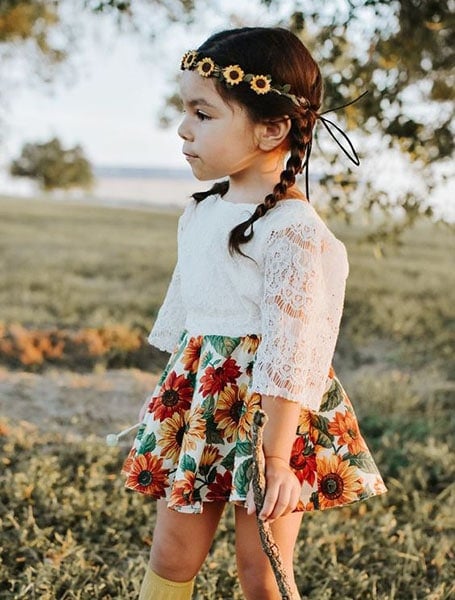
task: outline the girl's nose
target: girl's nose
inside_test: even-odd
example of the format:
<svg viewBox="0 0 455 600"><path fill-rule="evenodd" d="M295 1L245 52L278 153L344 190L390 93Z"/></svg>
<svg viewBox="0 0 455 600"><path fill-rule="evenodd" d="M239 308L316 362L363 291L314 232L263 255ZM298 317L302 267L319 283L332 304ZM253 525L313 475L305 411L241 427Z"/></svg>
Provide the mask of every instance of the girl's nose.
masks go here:
<svg viewBox="0 0 455 600"><path fill-rule="evenodd" d="M177 131L178 135L183 139L187 141L192 141L193 137L191 133L190 129L188 126L186 115L185 115L180 124Z"/></svg>

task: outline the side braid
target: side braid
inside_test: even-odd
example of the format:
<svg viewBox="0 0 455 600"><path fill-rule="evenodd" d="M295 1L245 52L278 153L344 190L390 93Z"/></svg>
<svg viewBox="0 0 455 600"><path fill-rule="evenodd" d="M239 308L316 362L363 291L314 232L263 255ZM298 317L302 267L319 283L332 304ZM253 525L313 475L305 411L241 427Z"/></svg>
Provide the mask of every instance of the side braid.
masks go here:
<svg viewBox="0 0 455 600"><path fill-rule="evenodd" d="M286 163L286 168L280 173L280 180L274 187L272 192L265 197L263 203L257 205L256 209L252 215L246 220L238 225L231 231L229 239L229 251L232 257L235 251L248 258L252 258L242 252L239 246L251 240L254 234L253 223L262 217L282 199L286 197L288 189L294 185L296 180L296 175L300 172L304 163L311 150L312 138L312 133L317 117L317 113L309 107L302 107L302 112L298 116L293 118L291 128L289 133L290 137L290 155ZM246 233L249 227L252 230Z"/></svg>
<svg viewBox="0 0 455 600"><path fill-rule="evenodd" d="M206 198L212 195L219 194L222 196L228 191L229 187L229 180L224 180L226 181L216 182L209 190L198 192L192 193L192 198L198 203L202 201Z"/></svg>

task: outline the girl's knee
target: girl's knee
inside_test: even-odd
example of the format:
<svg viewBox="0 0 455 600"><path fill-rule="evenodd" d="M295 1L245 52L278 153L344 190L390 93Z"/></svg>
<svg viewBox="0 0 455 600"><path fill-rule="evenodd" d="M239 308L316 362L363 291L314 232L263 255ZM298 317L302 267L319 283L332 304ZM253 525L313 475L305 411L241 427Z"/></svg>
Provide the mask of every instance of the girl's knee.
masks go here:
<svg viewBox="0 0 455 600"><path fill-rule="evenodd" d="M243 552L238 548L237 557L237 568L242 589L245 595L248 600L280 600L281 596L275 576L268 559L262 550L259 552ZM295 589L294 573L291 565L287 564L285 568L287 579L293 589ZM298 592L294 591L295 598L299 598Z"/></svg>
<svg viewBox="0 0 455 600"><path fill-rule="evenodd" d="M252 555L247 553L240 552L237 556L237 567L242 589L246 597L250 600L272 600L279 599L278 589L274 575L266 557L261 554Z"/></svg>
<svg viewBox="0 0 455 600"><path fill-rule="evenodd" d="M165 540L159 539L153 540L150 555L150 568L160 576L173 581L180 582L187 581L195 577L200 569L203 559L199 557L197 553L193 552L186 541L180 537L171 534Z"/></svg>
<svg viewBox="0 0 455 600"><path fill-rule="evenodd" d="M247 600L280 600L281 596L279 592L277 584L273 575L253 569L241 572L239 572L239 578L242 590Z"/></svg>

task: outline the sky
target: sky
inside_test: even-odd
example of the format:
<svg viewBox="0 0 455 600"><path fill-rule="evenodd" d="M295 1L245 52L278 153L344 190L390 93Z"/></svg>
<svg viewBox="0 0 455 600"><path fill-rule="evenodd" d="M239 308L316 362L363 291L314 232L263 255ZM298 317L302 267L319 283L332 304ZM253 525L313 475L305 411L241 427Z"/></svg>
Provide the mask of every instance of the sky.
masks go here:
<svg viewBox="0 0 455 600"><path fill-rule="evenodd" d="M271 25L290 12L291 1L283 0L279 13L271 14L258 6L258 0L236 0L234 13L226 20L226 7L233 4L222 0L215 0L207 13L199 16L196 26L190 28L180 25L159 34L153 46L142 37L118 32L110 19L91 16L84 20L84 36L71 54L70 67L50 85L20 85L14 93L9 105L6 134L0 147L0 176L12 159L19 155L23 144L27 142L44 142L57 135L66 148L80 144L91 163L97 166L130 166L178 168L189 170L181 151L182 144L177 134L178 120L169 128L163 129L158 125L159 112L166 94L176 88L173 81L178 74L181 57L185 51L198 45L214 31L243 24L254 25ZM382 168L378 171L378 155L371 151L373 144L369 140L369 155L362 160L359 176L371 177L371 173L382 173L383 177L377 177L377 185L389 195L395 194L410 182L415 185L417 180L402 156L381 156ZM434 202L455 220L455 205L448 184L434 193ZM215 10L217 5L223 5L224 12Z"/></svg>
<svg viewBox="0 0 455 600"><path fill-rule="evenodd" d="M75 64L74 78L67 82L57 78L52 86L22 87L16 91L8 112L8 127L6 145L0 155L0 165L19 155L23 142L46 141L56 134L68 146L81 144L90 161L97 165L188 167L181 153L181 143L177 135L178 122L166 130L159 127L158 116L166 91L172 90L172 79L179 72L180 60L185 51L198 45L214 31L241 23L269 25L275 23L277 18L258 6L257 0L238 0L230 23L211 7L210 13L189 30L183 26L176 25L171 32L162 32L153 46L147 45L143 38L128 34L119 35L109 18L95 16L85 20L84 41L70 61ZM285 1L279 14L286 14L286 5L290 3ZM219 0L211 5L221 4L225 7L231 4Z"/></svg>

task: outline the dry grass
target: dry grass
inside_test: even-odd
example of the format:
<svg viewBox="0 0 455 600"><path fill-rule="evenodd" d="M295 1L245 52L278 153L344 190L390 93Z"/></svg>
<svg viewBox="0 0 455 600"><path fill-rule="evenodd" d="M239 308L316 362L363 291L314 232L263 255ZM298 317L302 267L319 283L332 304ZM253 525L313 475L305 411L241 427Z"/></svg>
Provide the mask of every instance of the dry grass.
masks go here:
<svg viewBox="0 0 455 600"><path fill-rule="evenodd" d="M345 600L449 599L455 591L452 587L455 576L453 542L455 505L453 492L454 464L452 456L453 429L448 395L423 394L395 371L370 380L366 377L356 390L362 425L389 487L389 494L351 507L310 515L304 519L296 554L296 571L302 598ZM0 566L0 598L61 599L134 599L139 588L154 520L154 503L123 489L119 472L127 448L107 449L99 437L89 434L84 440L67 432L44 432L29 423L6 420L2 422L0 439L3 468L0 478L0 506L2 559ZM232 515L230 509L225 516L208 559L197 581L197 598L211 600L241 599L233 557ZM394 406L392 418L385 418L390 406Z"/></svg>
<svg viewBox="0 0 455 600"><path fill-rule="evenodd" d="M3 363L17 369L37 370L36 374L13 370L0 377L0 446L0 599L99 600L136 598L153 529L154 503L125 490L118 471L128 448L107 449L102 441L105 433L134 421L151 376L137 371L99 372L107 366L157 367L163 359L149 350L149 362L142 362L136 344L147 331L160 304L175 257L175 214L92 208L41 202L10 201L0 200L1 291ZM296 552L297 579L302 598L312 600L448 600L455 595L454 519L453 312L455 289L450 258L453 241L450 232L421 225L406 235L404 245L377 262L366 248L357 245L358 231L338 224L334 228L348 247L351 269L335 367L357 410L363 430L389 488L389 494L351 507L305 517ZM241 600L233 554L232 512L228 509L197 583L196 600ZM79 370L98 370L96 374L48 370L52 363ZM136 374L140 384L132 382L129 372Z"/></svg>

